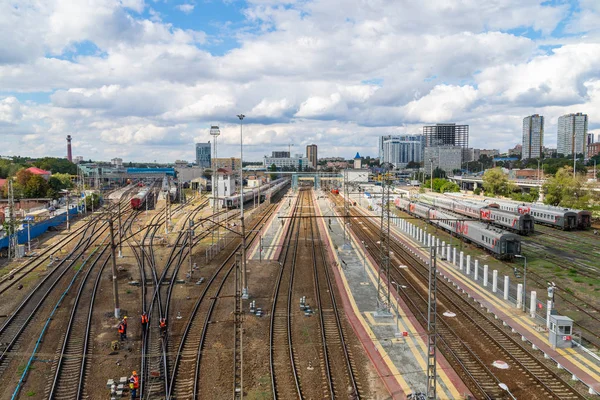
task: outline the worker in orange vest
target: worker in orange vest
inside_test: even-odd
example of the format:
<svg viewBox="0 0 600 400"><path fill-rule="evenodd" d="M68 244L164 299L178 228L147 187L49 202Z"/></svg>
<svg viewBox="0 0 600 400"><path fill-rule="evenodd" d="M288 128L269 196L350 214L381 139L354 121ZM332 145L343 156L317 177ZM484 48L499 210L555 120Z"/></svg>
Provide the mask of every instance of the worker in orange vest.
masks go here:
<svg viewBox="0 0 600 400"><path fill-rule="evenodd" d="M120 335L120 340L122 341L126 340L126 323L125 325L122 321L118 326L118 331Z"/></svg>
<svg viewBox="0 0 600 400"><path fill-rule="evenodd" d="M161 336L164 338L165 337L167 332L167 327L166 320L163 316L163 318L161 318L159 323Z"/></svg>
<svg viewBox="0 0 600 400"><path fill-rule="evenodd" d="M131 392L131 399L135 399L137 396L137 390L139 387L139 376L138 376L136 371L133 371L132 374L129 379L129 383Z"/></svg>
<svg viewBox="0 0 600 400"><path fill-rule="evenodd" d="M142 337L145 333L149 322L149 319L146 313L147 312L143 312L141 316L142 335Z"/></svg>

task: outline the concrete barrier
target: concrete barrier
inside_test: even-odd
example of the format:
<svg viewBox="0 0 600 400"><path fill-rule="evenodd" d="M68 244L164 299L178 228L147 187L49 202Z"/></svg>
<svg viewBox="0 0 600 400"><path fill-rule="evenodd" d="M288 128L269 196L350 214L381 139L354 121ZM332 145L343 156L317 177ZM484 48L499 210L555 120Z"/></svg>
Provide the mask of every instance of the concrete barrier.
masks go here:
<svg viewBox="0 0 600 400"><path fill-rule="evenodd" d="M488 265L484 265L483 268L483 286L486 287L488 286Z"/></svg>

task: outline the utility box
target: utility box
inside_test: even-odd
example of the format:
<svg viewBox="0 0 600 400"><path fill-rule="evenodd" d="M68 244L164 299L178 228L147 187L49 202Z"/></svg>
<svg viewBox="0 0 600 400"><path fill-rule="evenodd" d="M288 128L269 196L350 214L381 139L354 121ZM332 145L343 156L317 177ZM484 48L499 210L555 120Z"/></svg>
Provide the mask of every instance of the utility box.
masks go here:
<svg viewBox="0 0 600 400"><path fill-rule="evenodd" d="M553 348L568 348L572 347L573 331L573 320L569 317L558 315L550 315L549 342Z"/></svg>

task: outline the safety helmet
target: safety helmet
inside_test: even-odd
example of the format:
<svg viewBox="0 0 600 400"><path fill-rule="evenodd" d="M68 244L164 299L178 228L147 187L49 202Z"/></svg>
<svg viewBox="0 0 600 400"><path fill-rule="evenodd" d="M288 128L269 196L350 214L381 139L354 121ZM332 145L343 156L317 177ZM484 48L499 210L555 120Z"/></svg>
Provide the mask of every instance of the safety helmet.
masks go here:
<svg viewBox="0 0 600 400"><path fill-rule="evenodd" d="M137 375L137 372L135 371L132 372L133 375Z"/></svg>
<svg viewBox="0 0 600 400"><path fill-rule="evenodd" d="M124 315L124 319L127 319L129 317L125 316Z"/></svg>

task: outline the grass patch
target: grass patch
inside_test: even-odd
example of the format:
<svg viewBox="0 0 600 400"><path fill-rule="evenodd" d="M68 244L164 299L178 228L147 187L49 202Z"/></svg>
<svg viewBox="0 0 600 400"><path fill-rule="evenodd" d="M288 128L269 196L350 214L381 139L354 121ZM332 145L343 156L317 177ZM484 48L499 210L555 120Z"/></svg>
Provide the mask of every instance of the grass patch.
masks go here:
<svg viewBox="0 0 600 400"><path fill-rule="evenodd" d="M31 390L26 393L26 394L28 397L32 397L36 395L36 392Z"/></svg>
<svg viewBox="0 0 600 400"><path fill-rule="evenodd" d="M19 365L17 369L17 373L18 375L22 375L26 368L26 365ZM34 370L35 368L34 366L30 366L28 370L29 371Z"/></svg>
<svg viewBox="0 0 600 400"><path fill-rule="evenodd" d="M81 264L73 266L73 270L76 271L80 271L82 269L83 265L84 264Z"/></svg>
<svg viewBox="0 0 600 400"><path fill-rule="evenodd" d="M568 274L572 276L574 276L578 274L578 273L577 269L573 268L571 268L568 270Z"/></svg>
<svg viewBox="0 0 600 400"><path fill-rule="evenodd" d="M565 288L564 291L570 294L574 294L574 291L570 288Z"/></svg>
<svg viewBox="0 0 600 400"><path fill-rule="evenodd" d="M246 398L253 400L266 400L272 398L272 393L270 389L271 385L271 381L270 376L266 375L262 375L258 380L258 387L254 389L248 391Z"/></svg>

